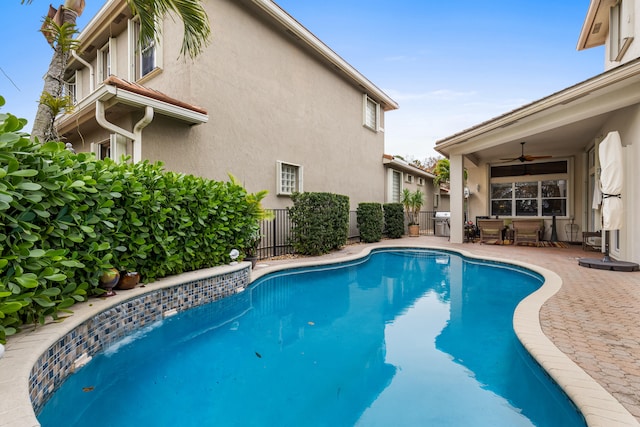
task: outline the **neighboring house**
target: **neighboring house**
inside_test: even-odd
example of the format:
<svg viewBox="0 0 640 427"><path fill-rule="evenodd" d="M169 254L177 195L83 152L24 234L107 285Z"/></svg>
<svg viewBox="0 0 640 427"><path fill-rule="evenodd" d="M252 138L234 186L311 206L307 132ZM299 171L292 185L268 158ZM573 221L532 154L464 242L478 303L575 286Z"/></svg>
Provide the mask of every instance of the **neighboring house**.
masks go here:
<svg viewBox="0 0 640 427"><path fill-rule="evenodd" d="M624 228L611 234L610 254L616 259L640 262L640 222L636 219L640 208L640 182L637 173L640 160L640 40L634 40L640 33L640 9L633 0L613 1L592 0L579 39L578 50L606 45L605 72L587 80L437 142L436 150L449 158L451 163L451 242L463 242L463 187L470 187L470 217L488 215L509 218L523 216L544 219L546 226L545 238L550 238L552 217L556 216L558 240L580 240L581 232L601 229L600 210L592 208L594 189L599 170L598 146L610 131L619 131L624 153L624 188L622 196L625 207ZM540 157L517 159L522 153ZM468 181L463 180L464 167L468 172Z"/></svg>
<svg viewBox="0 0 640 427"><path fill-rule="evenodd" d="M385 154L383 157L386 179L385 178L384 203L402 202L403 189L409 189L412 193L419 189L424 195L424 203L421 210L426 211L430 211L439 210L440 204L440 194L434 186L434 175L396 156Z"/></svg>
<svg viewBox="0 0 640 427"><path fill-rule="evenodd" d="M137 43L139 23L130 13L126 0L109 0L79 35L80 53L71 60L65 76L68 91L78 103L72 114L59 117L56 122L60 135L78 151L93 151L100 157L120 158L123 154L132 156L133 161L162 161L166 169L226 181L230 172L251 192L265 189L270 192L263 204L270 209L291 206L290 194L296 191L319 191L348 195L353 209L361 202L384 202L385 171L381 164L384 148L384 113L399 108L395 102L272 1L268 0L220 0L204 2L213 29L211 43L199 57L193 61L179 57L183 23L169 18L160 23L161 40L140 48Z"/></svg>

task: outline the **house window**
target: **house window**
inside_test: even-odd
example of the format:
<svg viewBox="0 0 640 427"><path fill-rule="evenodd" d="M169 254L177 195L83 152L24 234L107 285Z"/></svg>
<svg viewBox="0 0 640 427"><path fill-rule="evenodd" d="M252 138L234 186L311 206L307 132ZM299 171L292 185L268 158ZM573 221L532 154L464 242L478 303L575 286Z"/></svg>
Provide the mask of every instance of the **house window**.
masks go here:
<svg viewBox="0 0 640 427"><path fill-rule="evenodd" d="M144 41L141 45L140 40L140 22L136 19L130 22L132 38L130 36L130 78L137 80L149 74L154 70L161 67L161 48L160 41L155 39ZM159 33L162 34L159 28Z"/></svg>
<svg viewBox="0 0 640 427"><path fill-rule="evenodd" d="M91 143L91 150L95 155L97 159L102 160L109 158L119 162L126 153L126 147L127 141L124 136L117 134L111 134L108 140L99 141L95 143Z"/></svg>
<svg viewBox="0 0 640 427"><path fill-rule="evenodd" d="M422 186L424 185L424 178L420 177L418 177L417 184L417 185Z"/></svg>
<svg viewBox="0 0 640 427"><path fill-rule="evenodd" d="M111 140L105 140L100 142L95 143L91 143L91 150L95 155L97 160L103 160L107 158L111 158Z"/></svg>
<svg viewBox="0 0 640 427"><path fill-rule="evenodd" d="M609 33L609 56L610 61L619 62L621 61L633 40L632 34L628 34L632 28L632 22L625 22L624 18L625 14L630 17L634 15L630 9L634 6L632 2L626 2L618 1L615 5L610 8Z"/></svg>
<svg viewBox="0 0 640 427"><path fill-rule="evenodd" d="M72 105L77 104L77 91L76 82L77 78L75 73L69 80L64 82L63 92L63 96L68 96Z"/></svg>
<svg viewBox="0 0 640 427"><path fill-rule="evenodd" d="M554 216L562 217L568 215L568 161L558 161L506 166L491 167L491 216L500 216L528 217Z"/></svg>
<svg viewBox="0 0 640 427"><path fill-rule="evenodd" d="M413 175L407 174L406 177L406 182L408 183L412 183L414 182L414 178Z"/></svg>
<svg viewBox="0 0 640 427"><path fill-rule="evenodd" d="M567 179L555 179L554 180L526 181L503 183L491 183L491 215L524 217L522 216L567 216Z"/></svg>
<svg viewBox="0 0 640 427"><path fill-rule="evenodd" d="M97 56L98 80L97 85L105 81L112 73L112 65L111 60L112 56L111 47L111 38L110 41L106 44L97 52Z"/></svg>
<svg viewBox="0 0 640 427"><path fill-rule="evenodd" d="M363 98L363 125L368 128L372 130L377 132L379 130L379 126L380 108L379 104L365 94Z"/></svg>
<svg viewBox="0 0 640 427"><path fill-rule="evenodd" d="M290 195L296 192L302 192L302 166L278 161L277 164L277 195Z"/></svg>
<svg viewBox="0 0 640 427"><path fill-rule="evenodd" d="M401 179L402 175L401 173L397 171L393 171L392 180L392 185L391 202L394 202L399 203L401 200L401 185L402 187Z"/></svg>

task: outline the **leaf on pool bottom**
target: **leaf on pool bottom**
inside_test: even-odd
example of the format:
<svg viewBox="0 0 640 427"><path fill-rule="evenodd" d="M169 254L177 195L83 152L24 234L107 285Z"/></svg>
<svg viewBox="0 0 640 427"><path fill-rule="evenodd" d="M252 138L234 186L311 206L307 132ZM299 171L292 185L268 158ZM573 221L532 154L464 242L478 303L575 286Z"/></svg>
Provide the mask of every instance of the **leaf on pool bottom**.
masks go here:
<svg viewBox="0 0 640 427"><path fill-rule="evenodd" d="M260 354L261 353L255 352L255 354L258 358L262 358L262 355Z"/></svg>
<svg viewBox="0 0 640 427"><path fill-rule="evenodd" d="M84 392L89 392L94 391L95 387L94 386L91 386L87 387L83 387L82 390Z"/></svg>

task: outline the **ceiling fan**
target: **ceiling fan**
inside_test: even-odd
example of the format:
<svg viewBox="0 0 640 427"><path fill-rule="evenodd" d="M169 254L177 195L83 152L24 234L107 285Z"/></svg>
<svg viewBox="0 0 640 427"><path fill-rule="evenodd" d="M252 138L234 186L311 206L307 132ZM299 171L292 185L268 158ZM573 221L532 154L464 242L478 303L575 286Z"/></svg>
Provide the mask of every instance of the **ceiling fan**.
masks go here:
<svg viewBox="0 0 640 427"><path fill-rule="evenodd" d="M539 159L543 159L550 158L553 156L547 155L543 156L539 156L525 155L524 152L524 144L527 142L521 142L521 155L518 157L512 158L500 159L506 162L516 161L517 160L521 162L526 162L533 161Z"/></svg>

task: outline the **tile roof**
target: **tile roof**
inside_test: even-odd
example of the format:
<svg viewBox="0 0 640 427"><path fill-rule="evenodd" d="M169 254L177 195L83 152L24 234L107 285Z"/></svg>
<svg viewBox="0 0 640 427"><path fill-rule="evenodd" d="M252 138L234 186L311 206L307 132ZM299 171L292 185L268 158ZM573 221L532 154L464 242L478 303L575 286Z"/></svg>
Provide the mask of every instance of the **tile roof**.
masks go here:
<svg viewBox="0 0 640 427"><path fill-rule="evenodd" d="M179 100L171 97L161 92L146 87L136 83L132 83L122 79L114 75L110 75L104 82L104 84L116 87L116 88L144 96L160 101L177 106L206 115L207 111L202 108Z"/></svg>

